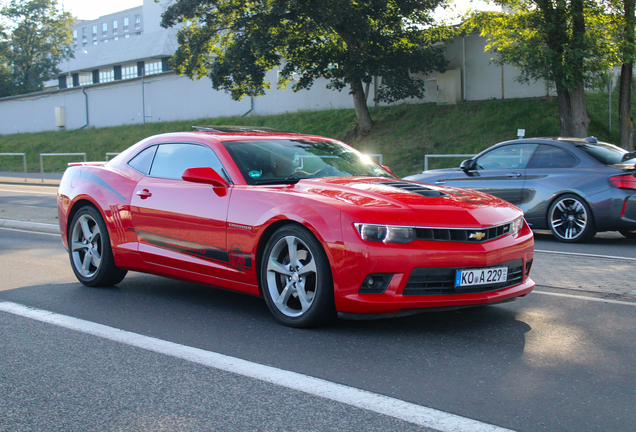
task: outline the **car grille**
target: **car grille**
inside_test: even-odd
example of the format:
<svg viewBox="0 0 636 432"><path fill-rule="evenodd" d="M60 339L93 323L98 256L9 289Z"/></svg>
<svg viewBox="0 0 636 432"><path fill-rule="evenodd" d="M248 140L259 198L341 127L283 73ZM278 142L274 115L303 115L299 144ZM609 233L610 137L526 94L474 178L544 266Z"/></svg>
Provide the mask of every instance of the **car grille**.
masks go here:
<svg viewBox="0 0 636 432"><path fill-rule="evenodd" d="M502 225L483 229L461 229L439 228L415 228L416 234L418 240L430 240L481 243L486 242L504 236L510 232L510 223Z"/></svg>
<svg viewBox="0 0 636 432"><path fill-rule="evenodd" d="M516 285L522 282L523 274L523 264L521 259L516 260L487 267L485 268L508 266L508 271L507 280L501 283L461 287L454 287L456 272L458 270L470 269L466 267L430 268L418 268L414 269L409 278L402 296L438 295L445 295L488 292Z"/></svg>

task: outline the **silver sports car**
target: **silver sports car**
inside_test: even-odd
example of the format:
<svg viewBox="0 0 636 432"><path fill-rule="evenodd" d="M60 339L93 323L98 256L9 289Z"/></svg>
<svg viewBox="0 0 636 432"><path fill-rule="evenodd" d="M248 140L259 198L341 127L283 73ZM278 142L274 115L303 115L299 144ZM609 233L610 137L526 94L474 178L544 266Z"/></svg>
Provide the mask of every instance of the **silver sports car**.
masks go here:
<svg viewBox="0 0 636 432"><path fill-rule="evenodd" d="M590 137L585 139L573 138L530 138L503 142L490 147L471 159L463 161L459 168L432 170L409 176L404 179L427 183L479 190L506 200L522 209L529 226L538 229L550 229L557 239L564 242L582 242L590 239L599 231L619 231L627 238L636 238L636 152L629 152L617 146Z"/></svg>

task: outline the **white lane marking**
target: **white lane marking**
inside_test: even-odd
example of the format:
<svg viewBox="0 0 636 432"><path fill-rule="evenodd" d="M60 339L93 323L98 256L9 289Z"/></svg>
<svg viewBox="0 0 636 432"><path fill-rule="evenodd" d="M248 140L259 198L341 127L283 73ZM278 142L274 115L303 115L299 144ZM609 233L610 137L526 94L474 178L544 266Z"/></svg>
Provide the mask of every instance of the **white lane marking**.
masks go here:
<svg viewBox="0 0 636 432"><path fill-rule="evenodd" d="M632 306L636 306L636 301L634 302L616 300L582 296L578 295L567 294L547 292L537 290L533 290L532 293L561 297L572 298L582 300L599 302L616 304Z"/></svg>
<svg viewBox="0 0 636 432"><path fill-rule="evenodd" d="M57 192L54 193L50 192L26 191L28 190L12 190L4 189L0 188L0 193L2 192L21 193L33 194L40 195L57 195Z"/></svg>
<svg viewBox="0 0 636 432"><path fill-rule="evenodd" d="M58 237L62 234L58 233L56 234L39 231L29 230L24 230L11 228L7 228L0 226L0 229L5 230L35 234L39 234Z"/></svg>
<svg viewBox="0 0 636 432"><path fill-rule="evenodd" d="M585 257L596 258L617 259L621 260L636 261L636 258L626 257L615 256L599 255L592 254L576 253L569 252L553 251L539 250L535 250L534 252L554 254L558 254L565 255Z"/></svg>
<svg viewBox="0 0 636 432"><path fill-rule="evenodd" d="M386 396L313 377L251 362L237 358L174 343L51 312L32 308L9 302L0 302L1 311L51 324L136 347L259 380L370 411L443 432L469 431L474 432L504 432L510 430Z"/></svg>

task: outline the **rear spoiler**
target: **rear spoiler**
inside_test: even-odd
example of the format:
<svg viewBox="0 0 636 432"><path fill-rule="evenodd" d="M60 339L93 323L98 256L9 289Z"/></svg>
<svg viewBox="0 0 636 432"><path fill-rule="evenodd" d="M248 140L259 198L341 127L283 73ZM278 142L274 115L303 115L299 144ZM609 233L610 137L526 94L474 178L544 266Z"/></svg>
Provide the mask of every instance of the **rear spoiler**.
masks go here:
<svg viewBox="0 0 636 432"><path fill-rule="evenodd" d="M70 167L83 166L96 166L96 167L105 165L108 162L104 161L100 161L102 162L74 162L68 163L69 168Z"/></svg>

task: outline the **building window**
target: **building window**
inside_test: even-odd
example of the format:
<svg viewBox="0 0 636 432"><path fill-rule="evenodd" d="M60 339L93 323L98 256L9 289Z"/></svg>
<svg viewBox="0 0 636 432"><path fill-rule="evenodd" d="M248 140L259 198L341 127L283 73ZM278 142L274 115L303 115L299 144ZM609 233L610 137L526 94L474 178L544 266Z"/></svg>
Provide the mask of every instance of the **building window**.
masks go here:
<svg viewBox="0 0 636 432"><path fill-rule="evenodd" d="M123 27L125 32L127 32L129 27L129 18L127 17L125 17L123 23Z"/></svg>
<svg viewBox="0 0 636 432"><path fill-rule="evenodd" d="M126 37L125 38L127 39L131 36L128 34L124 36Z"/></svg>
<svg viewBox="0 0 636 432"><path fill-rule="evenodd" d="M93 39L97 38L97 25L93 25L92 28L92 33Z"/></svg>
<svg viewBox="0 0 636 432"><path fill-rule="evenodd" d="M147 62L145 65L145 75L150 75L160 73L162 72L162 62L160 61L157 61L149 63Z"/></svg>
<svg viewBox="0 0 636 432"><path fill-rule="evenodd" d="M112 39L116 41L120 38L116 36Z"/></svg>
<svg viewBox="0 0 636 432"><path fill-rule="evenodd" d="M108 27L107 23L102 23L102 34L105 35L106 35L108 31Z"/></svg>
<svg viewBox="0 0 636 432"><path fill-rule="evenodd" d="M136 78L138 75L138 69L136 64L132 65L130 65L122 66L122 79L127 79Z"/></svg>
<svg viewBox="0 0 636 432"><path fill-rule="evenodd" d="M77 40L77 30L73 30L73 41L76 42Z"/></svg>
<svg viewBox="0 0 636 432"><path fill-rule="evenodd" d="M79 85L82 86L89 85L93 84L93 78L92 73L80 73L79 76Z"/></svg>
<svg viewBox="0 0 636 432"><path fill-rule="evenodd" d="M141 17L138 13L136 16L135 14L135 28L138 29L140 28L141 21Z"/></svg>
<svg viewBox="0 0 636 432"><path fill-rule="evenodd" d="M118 30L118 22L119 21L115 20L114 19L112 27L113 31L113 34L117 34Z"/></svg>
<svg viewBox="0 0 636 432"><path fill-rule="evenodd" d="M99 75L100 84L101 83L105 83L114 81L114 70L110 69L112 70L100 70Z"/></svg>
<svg viewBox="0 0 636 432"><path fill-rule="evenodd" d="M87 30L85 26L83 29L82 27L82 37L84 42L86 42L87 36Z"/></svg>

